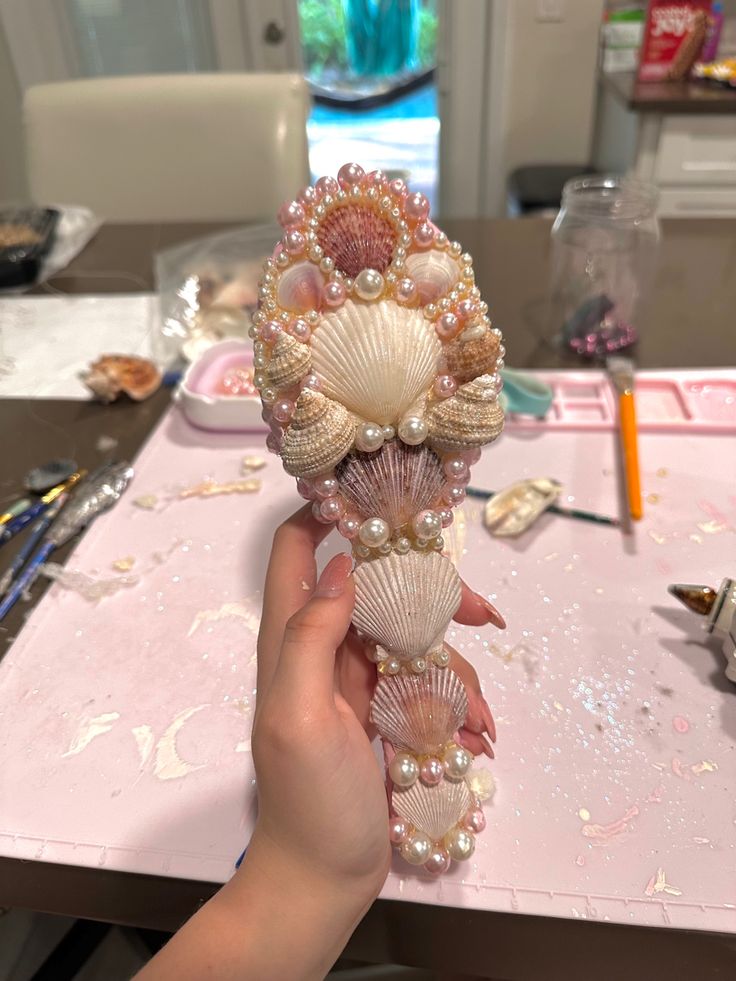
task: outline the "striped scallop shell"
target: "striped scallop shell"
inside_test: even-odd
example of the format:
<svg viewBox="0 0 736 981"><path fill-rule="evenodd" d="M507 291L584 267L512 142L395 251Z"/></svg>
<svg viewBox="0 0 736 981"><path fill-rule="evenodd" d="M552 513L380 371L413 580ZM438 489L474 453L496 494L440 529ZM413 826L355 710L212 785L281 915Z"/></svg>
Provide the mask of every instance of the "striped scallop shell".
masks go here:
<svg viewBox="0 0 736 981"><path fill-rule="evenodd" d="M408 256L405 261L406 274L415 282L420 302L424 305L431 303L448 293L459 280L461 271L458 263L445 252L435 249L424 252L414 253Z"/></svg>
<svg viewBox="0 0 736 981"><path fill-rule="evenodd" d="M349 455L337 468L336 473L340 486L340 492L350 508L363 518L378 516L387 521L392 530L400 528L421 510L434 507L438 501L446 478L439 457L425 445L409 446L394 438L372 453L356 452Z"/></svg>
<svg viewBox="0 0 736 981"><path fill-rule="evenodd" d="M371 704L371 720L376 726L381 737L388 740L398 750L406 750L418 755L437 754L451 739L464 722L468 709L468 700L464 685L455 672L449 669L432 666L421 675L403 674L381 678L374 692Z"/></svg>
<svg viewBox="0 0 736 981"><path fill-rule="evenodd" d="M432 405L425 418L429 428L429 440L432 447L441 452L454 452L485 445L498 437L503 429L504 415L497 398L498 389L493 376L485 374L460 387L454 396Z"/></svg>
<svg viewBox="0 0 736 981"><path fill-rule="evenodd" d="M444 779L435 786L427 786L419 780L407 789L394 788L392 794L392 806L397 815L407 821L418 831L425 833L435 843L441 841L445 834L453 828L473 805L473 799L465 780L455 782Z"/></svg>
<svg viewBox="0 0 736 981"><path fill-rule="evenodd" d="M447 373L455 377L459 384L463 384L481 375L494 372L499 353L500 343L498 336L488 327L480 337L464 340L462 335L445 345L443 352Z"/></svg>
<svg viewBox="0 0 736 981"><path fill-rule="evenodd" d="M374 640L389 654L402 660L410 660L437 648L441 643L448 625L461 602L461 581L451 561L438 553L413 550L405 554L392 553L358 565L354 575L356 599L353 622L357 629Z"/></svg>
<svg viewBox="0 0 736 981"><path fill-rule="evenodd" d="M282 333L275 344L271 358L268 364L268 376L271 384L278 388L288 388L296 384L309 372L311 364L311 354L309 346L298 341L290 335Z"/></svg>
<svg viewBox="0 0 736 981"><path fill-rule="evenodd" d="M320 393L305 388L298 398L292 420L284 435L281 454L285 470L293 476L313 477L332 469L349 451L354 439L355 421L343 406Z"/></svg>
<svg viewBox="0 0 736 981"><path fill-rule="evenodd" d="M362 418L383 425L394 424L433 382L441 353L441 345L434 331L427 326L420 312L401 307L392 300L369 304L357 304L349 299L339 310L325 315L312 335L312 367L321 379L323 391Z"/></svg>
<svg viewBox="0 0 736 981"><path fill-rule="evenodd" d="M286 310L297 313L302 313L312 310L320 310L323 305L325 279L317 266L307 261L301 261L287 268L281 275L278 282L276 298L279 305Z"/></svg>
<svg viewBox="0 0 736 981"><path fill-rule="evenodd" d="M331 211L320 223L317 233L317 239L325 256L333 259L336 269L353 279L365 268L371 268L383 273L391 263L396 243L396 233L390 222L367 205L347 204Z"/></svg>

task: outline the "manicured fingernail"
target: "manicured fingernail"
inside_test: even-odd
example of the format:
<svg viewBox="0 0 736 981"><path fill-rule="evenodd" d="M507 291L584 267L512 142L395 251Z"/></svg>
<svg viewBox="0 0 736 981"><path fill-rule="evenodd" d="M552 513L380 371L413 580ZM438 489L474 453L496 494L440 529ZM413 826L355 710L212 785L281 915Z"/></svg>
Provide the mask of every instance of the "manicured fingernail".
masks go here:
<svg viewBox="0 0 736 981"><path fill-rule="evenodd" d="M318 597L335 598L343 594L347 579L352 569L352 557L344 552L335 556L328 562L319 578L314 595Z"/></svg>
<svg viewBox="0 0 736 981"><path fill-rule="evenodd" d="M496 742L496 729L494 720L489 706L487 702L483 700L481 709L484 725L492 742Z"/></svg>
<svg viewBox="0 0 736 981"><path fill-rule="evenodd" d="M487 600L481 595L477 593L475 595L488 614L488 620L500 629L506 629L506 623L503 617L497 609Z"/></svg>

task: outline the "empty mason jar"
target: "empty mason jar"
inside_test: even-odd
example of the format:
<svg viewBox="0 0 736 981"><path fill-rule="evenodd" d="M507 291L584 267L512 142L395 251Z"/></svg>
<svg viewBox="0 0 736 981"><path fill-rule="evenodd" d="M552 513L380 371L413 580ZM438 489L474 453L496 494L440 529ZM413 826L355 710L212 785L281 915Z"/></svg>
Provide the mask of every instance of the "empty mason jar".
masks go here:
<svg viewBox="0 0 736 981"><path fill-rule="evenodd" d="M658 190L653 185L616 176L586 176L569 180L564 187L561 207L552 230L552 330L556 337L568 348L582 355L602 356L633 344L638 337L638 312L642 297L651 286L656 262L659 228L656 213Z"/></svg>

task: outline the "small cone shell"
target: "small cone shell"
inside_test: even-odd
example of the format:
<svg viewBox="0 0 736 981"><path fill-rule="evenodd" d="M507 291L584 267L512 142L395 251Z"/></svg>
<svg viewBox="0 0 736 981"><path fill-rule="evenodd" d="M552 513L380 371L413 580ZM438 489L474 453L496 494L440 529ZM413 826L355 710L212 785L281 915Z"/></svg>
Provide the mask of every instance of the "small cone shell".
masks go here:
<svg viewBox="0 0 736 981"><path fill-rule="evenodd" d="M293 476L313 477L332 469L350 449L354 440L355 421L343 406L320 393L305 389L299 396L291 423L284 435L281 454L285 470Z"/></svg>
<svg viewBox="0 0 736 981"><path fill-rule="evenodd" d="M459 384L467 383L481 375L493 373L499 354L500 343L498 338L489 327L480 338L464 341L459 337L446 345L444 349L444 355L447 373L455 377Z"/></svg>
<svg viewBox="0 0 736 981"><path fill-rule="evenodd" d="M271 383L277 388L288 388L296 384L309 372L311 365L311 354L309 346L298 341L290 335L281 333L274 348L272 356L268 365L268 376Z"/></svg>
<svg viewBox="0 0 736 981"><path fill-rule="evenodd" d="M459 388L455 395L432 406L425 417L429 428L431 447L441 452L455 452L484 445L496 439L503 429L504 415L497 399L497 393L492 376L483 375Z"/></svg>

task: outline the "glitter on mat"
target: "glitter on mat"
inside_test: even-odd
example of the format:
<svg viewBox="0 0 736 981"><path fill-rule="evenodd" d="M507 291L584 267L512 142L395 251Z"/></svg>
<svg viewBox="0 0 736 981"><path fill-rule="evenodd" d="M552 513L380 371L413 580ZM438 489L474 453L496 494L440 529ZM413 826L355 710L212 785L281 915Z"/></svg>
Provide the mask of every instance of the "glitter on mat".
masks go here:
<svg viewBox="0 0 736 981"><path fill-rule="evenodd" d="M146 510L153 510L156 508L158 501L158 497L154 494L146 494L134 499L132 503L139 508Z"/></svg>

